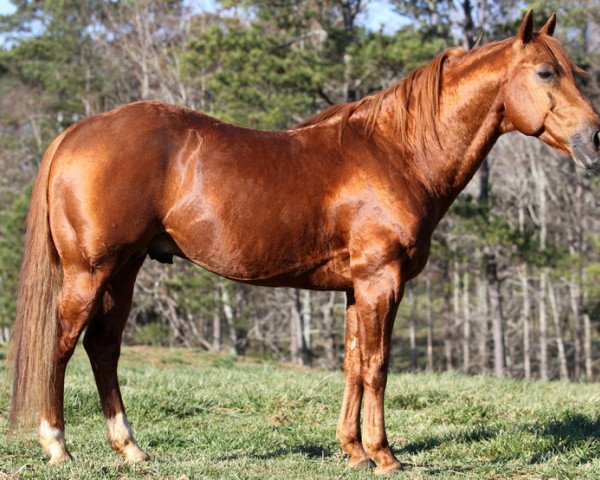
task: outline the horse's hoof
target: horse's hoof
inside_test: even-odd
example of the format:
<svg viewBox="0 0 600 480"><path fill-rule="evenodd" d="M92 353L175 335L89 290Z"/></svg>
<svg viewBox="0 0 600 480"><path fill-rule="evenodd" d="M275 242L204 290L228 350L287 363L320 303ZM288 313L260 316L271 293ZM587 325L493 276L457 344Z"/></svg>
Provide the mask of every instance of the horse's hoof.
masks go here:
<svg viewBox="0 0 600 480"><path fill-rule="evenodd" d="M122 453L127 463L137 463L150 460L150 456L142 450L135 444L130 444L124 449Z"/></svg>
<svg viewBox="0 0 600 480"><path fill-rule="evenodd" d="M388 476L393 474L394 472L402 470L402 465L400 462L396 462L388 465L383 465L377 466L373 472L375 475L382 476Z"/></svg>
<svg viewBox="0 0 600 480"><path fill-rule="evenodd" d="M48 461L48 465L52 465L65 462L72 461L72 458L68 451L64 450L64 451L52 456L50 460Z"/></svg>
<svg viewBox="0 0 600 480"><path fill-rule="evenodd" d="M357 459L350 458L347 462L347 466L353 469L366 469L375 466L374 462L369 458L367 457L364 457L360 458L355 458Z"/></svg>

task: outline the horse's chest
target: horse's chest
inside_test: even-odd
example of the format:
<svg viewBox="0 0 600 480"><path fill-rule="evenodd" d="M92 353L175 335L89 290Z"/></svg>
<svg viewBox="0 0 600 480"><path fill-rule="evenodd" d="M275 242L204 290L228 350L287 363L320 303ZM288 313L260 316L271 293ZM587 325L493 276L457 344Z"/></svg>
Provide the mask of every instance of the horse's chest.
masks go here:
<svg viewBox="0 0 600 480"><path fill-rule="evenodd" d="M431 241L429 238L427 241L423 240L420 244L410 249L407 249L407 280L412 279L419 275L426 265L429 257L429 254Z"/></svg>

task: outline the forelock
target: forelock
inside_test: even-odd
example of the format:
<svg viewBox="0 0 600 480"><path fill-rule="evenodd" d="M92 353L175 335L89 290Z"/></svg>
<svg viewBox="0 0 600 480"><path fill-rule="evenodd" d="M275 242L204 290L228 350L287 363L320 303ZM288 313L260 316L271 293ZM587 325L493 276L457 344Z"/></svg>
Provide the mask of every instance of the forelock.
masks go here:
<svg viewBox="0 0 600 480"><path fill-rule="evenodd" d="M528 45L537 53L546 56L560 74L564 75L573 80L575 74L582 74L586 72L576 65L568 54L563 45L554 37L548 35L536 34L534 36Z"/></svg>

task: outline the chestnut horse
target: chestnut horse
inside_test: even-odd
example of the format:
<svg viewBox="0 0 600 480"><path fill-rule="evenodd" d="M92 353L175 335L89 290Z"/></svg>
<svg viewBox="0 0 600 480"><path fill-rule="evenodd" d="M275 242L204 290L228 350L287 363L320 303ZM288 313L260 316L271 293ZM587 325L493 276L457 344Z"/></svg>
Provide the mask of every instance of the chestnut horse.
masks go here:
<svg viewBox="0 0 600 480"><path fill-rule="evenodd" d="M41 416L40 440L52 463L70 459L64 436L63 399L65 369L83 329L87 327L83 344L91 362L112 447L132 462L149 458L136 443L126 417L116 374L122 333L129 312L136 275L147 256L166 262L176 254L226 278L258 285L345 291L347 296L345 370L347 378L337 435L352 467L376 462L375 473L386 474L401 467L388 445L384 424L384 402L391 331L406 282L418 275L427 262L432 232L460 191L464 188L500 135L515 130L536 137L560 151L574 156L579 165L590 168L599 158L600 118L575 85L574 75L578 70L553 35L555 16L538 32L533 32L532 15L528 12L516 36L466 52L459 48L450 49L388 89L353 103L334 107L293 129L282 132L251 131L184 108L151 102L135 103L76 123L54 140L44 156L31 199L13 339L14 384L11 413L13 423L33 412Z"/></svg>

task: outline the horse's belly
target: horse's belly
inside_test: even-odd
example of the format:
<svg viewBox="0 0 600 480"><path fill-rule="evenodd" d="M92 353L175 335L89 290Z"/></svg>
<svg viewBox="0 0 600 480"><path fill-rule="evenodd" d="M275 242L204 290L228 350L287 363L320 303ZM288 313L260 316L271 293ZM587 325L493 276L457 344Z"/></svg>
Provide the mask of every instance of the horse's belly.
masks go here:
<svg viewBox="0 0 600 480"><path fill-rule="evenodd" d="M182 220L166 225L167 231L184 257L208 270L230 279L260 285L335 290L346 289L350 282L349 263L347 251L331 248L323 231L317 232L310 226L287 227L277 222L272 222L268 226L268 219L257 217L253 223L240 222L229 227L226 221L197 214L193 220L186 222Z"/></svg>

